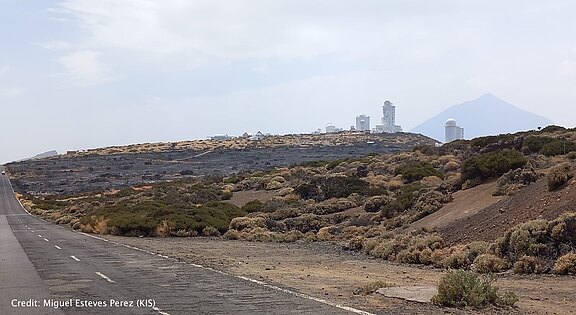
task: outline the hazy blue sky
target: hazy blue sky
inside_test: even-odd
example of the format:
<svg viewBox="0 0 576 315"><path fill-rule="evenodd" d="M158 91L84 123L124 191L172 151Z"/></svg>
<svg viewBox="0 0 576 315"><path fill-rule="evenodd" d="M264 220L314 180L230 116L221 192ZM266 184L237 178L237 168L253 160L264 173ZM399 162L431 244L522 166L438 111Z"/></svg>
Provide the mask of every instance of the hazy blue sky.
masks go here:
<svg viewBox="0 0 576 315"><path fill-rule="evenodd" d="M521 108L549 118L559 124L572 127L576 125L576 2L572 0L559 1L523 0L496 1L484 0L361 0L351 1L329 0L227 0L0 0L0 129L0 163L54 149L61 151L122 144L203 138L218 133L238 134L260 130L273 133L309 132L330 123L348 129L357 114L367 114L377 121L384 100L389 98L397 107L397 122L409 129L446 108L489 92Z"/></svg>

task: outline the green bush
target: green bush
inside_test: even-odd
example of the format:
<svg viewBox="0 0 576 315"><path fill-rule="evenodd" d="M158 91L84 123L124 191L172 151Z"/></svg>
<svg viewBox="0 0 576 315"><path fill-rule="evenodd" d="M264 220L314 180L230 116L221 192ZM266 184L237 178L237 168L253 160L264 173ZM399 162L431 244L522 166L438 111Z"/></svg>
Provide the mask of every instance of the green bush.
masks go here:
<svg viewBox="0 0 576 315"><path fill-rule="evenodd" d="M490 304L494 304L513 305L517 300L516 296L512 293L508 292L500 296L498 294L498 289L492 286L492 280L487 277L481 276L473 272L461 270L450 270L440 280L438 287L438 294L431 300L437 305L453 307L479 307L486 306Z"/></svg>
<svg viewBox="0 0 576 315"><path fill-rule="evenodd" d="M432 166L429 162L421 161L419 162L411 162L404 165L400 167L396 170L395 175L401 174L403 178L409 183L422 179L428 176L436 176L443 179L443 174Z"/></svg>
<svg viewBox="0 0 576 315"><path fill-rule="evenodd" d="M503 150L501 151L492 152L477 155L467 159L463 163L461 171L463 180L474 179L480 179L482 180L490 178L498 177L511 170L524 167L528 161L520 152L513 150Z"/></svg>
<svg viewBox="0 0 576 315"><path fill-rule="evenodd" d="M264 204L259 200L256 199L254 200L249 201L240 208L247 213L260 212L262 211Z"/></svg>
<svg viewBox="0 0 576 315"><path fill-rule="evenodd" d="M480 137L470 140L470 146L474 148L483 148L489 145L512 141L514 137L513 135L505 134L500 134L502 135L490 136Z"/></svg>
<svg viewBox="0 0 576 315"><path fill-rule="evenodd" d="M199 207L193 206L182 209L176 209L171 206L159 201L132 202L127 201L114 205L101 207L89 215L81 218L80 222L85 225L97 226L96 218L102 218L107 220L107 229L100 232L118 235L135 236L157 236L158 229L165 227L170 235L175 234L178 230L202 232L208 226L216 229L220 232L226 231L232 218L243 216L245 212L230 203L222 202L210 202Z"/></svg>
<svg viewBox="0 0 576 315"><path fill-rule="evenodd" d="M321 201L333 198L345 198L354 193L362 195L374 195L383 193L383 190L376 190L371 188L369 183L357 177L339 176L335 176L331 177L319 177L315 178L308 183L303 183L295 188L295 192L300 195L304 199L313 199L317 201Z"/></svg>
<svg viewBox="0 0 576 315"><path fill-rule="evenodd" d="M573 142L565 140L555 139L554 140L545 144L539 152L544 155L549 157L554 156L563 155L571 151L576 150L576 146Z"/></svg>
<svg viewBox="0 0 576 315"><path fill-rule="evenodd" d="M544 145L553 141L554 141L554 138L550 137L534 136L530 136L525 139L523 143L523 146L527 147L532 153L540 153Z"/></svg>
<svg viewBox="0 0 576 315"><path fill-rule="evenodd" d="M542 262L549 265L559 257L569 253L576 247L576 213L565 213L553 221L541 220L533 220L516 226L508 230L503 237L498 238L495 243L495 253L511 262L515 262L524 259L523 256L531 256L539 258Z"/></svg>
<svg viewBox="0 0 576 315"><path fill-rule="evenodd" d="M386 218L391 218L396 215L404 212L410 209L414 204L418 195L418 193L423 186L418 183L413 183L413 184L401 186L403 187L395 193L395 199L381 207L381 215Z"/></svg>

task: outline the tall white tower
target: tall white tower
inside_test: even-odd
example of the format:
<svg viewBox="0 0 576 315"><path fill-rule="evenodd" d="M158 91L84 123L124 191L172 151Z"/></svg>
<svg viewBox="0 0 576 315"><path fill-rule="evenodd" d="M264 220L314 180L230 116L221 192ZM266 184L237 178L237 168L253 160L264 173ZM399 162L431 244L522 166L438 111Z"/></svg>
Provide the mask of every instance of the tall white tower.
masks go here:
<svg viewBox="0 0 576 315"><path fill-rule="evenodd" d="M445 126L445 143L446 143L461 139L464 139L464 128L458 126L456 120L455 120L451 118L446 121Z"/></svg>
<svg viewBox="0 0 576 315"><path fill-rule="evenodd" d="M395 106L389 101L385 101L383 106L383 110L382 125L376 126L377 131L385 133L393 133L402 132L401 126L395 124Z"/></svg>

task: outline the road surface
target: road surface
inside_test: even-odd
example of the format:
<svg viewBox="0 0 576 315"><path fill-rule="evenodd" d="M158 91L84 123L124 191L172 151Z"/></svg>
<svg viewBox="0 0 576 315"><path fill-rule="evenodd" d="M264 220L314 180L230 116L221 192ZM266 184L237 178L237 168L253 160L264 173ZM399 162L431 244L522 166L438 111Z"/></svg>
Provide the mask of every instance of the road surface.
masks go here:
<svg viewBox="0 0 576 315"><path fill-rule="evenodd" d="M1 175L0 182L0 314L227 314L368 314L361 311L334 306L316 299L247 279L243 279L198 266L176 261L170 258L116 244L52 224L30 215L23 209L15 197L7 175Z"/></svg>

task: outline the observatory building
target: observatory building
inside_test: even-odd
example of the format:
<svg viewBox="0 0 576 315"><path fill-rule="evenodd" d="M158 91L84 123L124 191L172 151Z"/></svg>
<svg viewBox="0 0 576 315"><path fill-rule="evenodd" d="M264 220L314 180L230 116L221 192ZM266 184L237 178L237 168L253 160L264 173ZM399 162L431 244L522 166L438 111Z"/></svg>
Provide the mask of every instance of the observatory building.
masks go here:
<svg viewBox="0 0 576 315"><path fill-rule="evenodd" d="M464 139L464 128L458 126L456 120L455 120L451 118L446 121L445 126L445 143L451 142L455 140Z"/></svg>
<svg viewBox="0 0 576 315"><path fill-rule="evenodd" d="M385 101L383 107L383 111L382 124L375 127L375 132L384 133L393 133L402 132L401 126L395 124L395 106L389 101Z"/></svg>
<svg viewBox="0 0 576 315"><path fill-rule="evenodd" d="M370 131L370 117L365 115L358 115L360 116L356 116L356 125L355 130L358 131Z"/></svg>

